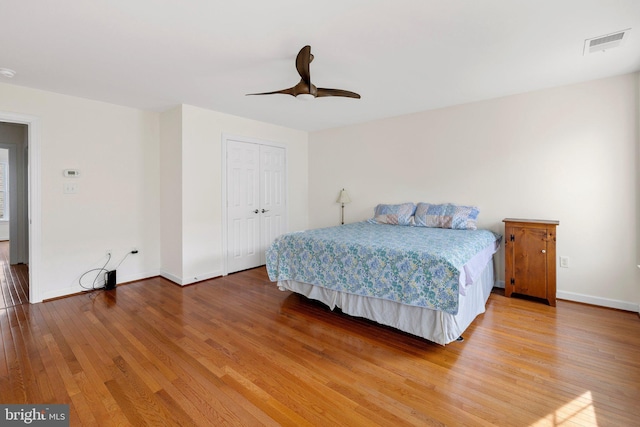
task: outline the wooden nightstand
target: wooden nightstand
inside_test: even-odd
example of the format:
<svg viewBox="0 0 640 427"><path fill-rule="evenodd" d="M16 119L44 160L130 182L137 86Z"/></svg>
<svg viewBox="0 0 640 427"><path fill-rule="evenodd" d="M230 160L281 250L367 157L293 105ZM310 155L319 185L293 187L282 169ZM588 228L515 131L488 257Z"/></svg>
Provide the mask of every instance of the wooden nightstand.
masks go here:
<svg viewBox="0 0 640 427"><path fill-rule="evenodd" d="M559 221L504 218L505 227L505 296L510 297L512 293L531 296L547 300L550 306L556 306L556 226L559 225Z"/></svg>

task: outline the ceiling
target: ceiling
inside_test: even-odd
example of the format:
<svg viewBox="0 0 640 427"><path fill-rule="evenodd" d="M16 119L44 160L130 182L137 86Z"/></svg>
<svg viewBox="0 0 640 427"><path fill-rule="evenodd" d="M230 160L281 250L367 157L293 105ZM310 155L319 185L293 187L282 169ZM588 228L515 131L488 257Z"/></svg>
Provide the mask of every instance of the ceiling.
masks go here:
<svg viewBox="0 0 640 427"><path fill-rule="evenodd" d="M640 0L327 0L91 0L0 0L0 68L11 68L18 73L11 79L0 77L2 82L160 112L181 103L307 131L314 131L627 73L640 70ZM317 86L350 90L361 94L363 99L323 98L303 101L288 95L248 96L244 94L277 90L293 86L300 80L295 68L295 56L305 44L310 44L315 58L311 66L311 79ZM583 56L584 39L633 28L623 46L605 52Z"/></svg>

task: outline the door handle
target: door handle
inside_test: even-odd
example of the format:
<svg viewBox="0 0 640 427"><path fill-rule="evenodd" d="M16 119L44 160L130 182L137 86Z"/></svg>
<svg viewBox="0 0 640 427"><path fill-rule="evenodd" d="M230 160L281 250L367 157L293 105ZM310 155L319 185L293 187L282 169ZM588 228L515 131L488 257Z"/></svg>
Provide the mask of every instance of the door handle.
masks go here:
<svg viewBox="0 0 640 427"><path fill-rule="evenodd" d="M262 211L260 212L265 213L269 211L269 210L262 209Z"/></svg>
<svg viewBox="0 0 640 427"><path fill-rule="evenodd" d="M258 208L257 210L256 208L253 212L253 213L258 214L259 212Z"/></svg>

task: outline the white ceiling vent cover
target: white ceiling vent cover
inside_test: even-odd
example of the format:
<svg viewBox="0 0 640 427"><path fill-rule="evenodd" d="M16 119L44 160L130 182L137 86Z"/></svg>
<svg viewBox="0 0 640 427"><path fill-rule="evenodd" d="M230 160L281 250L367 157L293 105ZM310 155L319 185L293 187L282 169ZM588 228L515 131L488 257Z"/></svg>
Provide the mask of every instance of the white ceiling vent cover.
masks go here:
<svg viewBox="0 0 640 427"><path fill-rule="evenodd" d="M585 40L583 55L591 54L592 53L605 51L622 45L628 37L631 30L630 28L628 29L605 35Z"/></svg>

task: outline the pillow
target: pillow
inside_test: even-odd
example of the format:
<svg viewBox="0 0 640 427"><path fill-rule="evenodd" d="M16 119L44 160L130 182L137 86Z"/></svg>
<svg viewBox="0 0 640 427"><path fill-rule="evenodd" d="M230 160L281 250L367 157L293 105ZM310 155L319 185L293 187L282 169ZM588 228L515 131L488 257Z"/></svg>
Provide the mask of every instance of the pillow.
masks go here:
<svg viewBox="0 0 640 427"><path fill-rule="evenodd" d="M416 207L415 203L404 203L395 205L383 204L377 205L374 210L374 218L370 219L369 222L383 224L406 225L413 225L413 217Z"/></svg>
<svg viewBox="0 0 640 427"><path fill-rule="evenodd" d="M418 203L415 212L414 222L416 226L436 228L441 228L474 230L478 228L476 224L479 213L479 208L472 206L466 206L451 204L443 204L439 205L424 203Z"/></svg>

